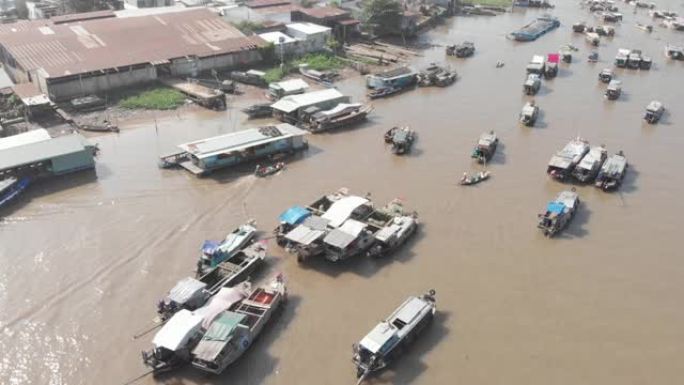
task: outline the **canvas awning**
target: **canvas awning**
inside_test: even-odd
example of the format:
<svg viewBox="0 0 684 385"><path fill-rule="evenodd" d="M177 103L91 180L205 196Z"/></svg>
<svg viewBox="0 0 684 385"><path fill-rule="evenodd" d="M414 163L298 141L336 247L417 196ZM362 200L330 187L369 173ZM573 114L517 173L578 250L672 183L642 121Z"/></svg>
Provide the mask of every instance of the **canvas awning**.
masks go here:
<svg viewBox="0 0 684 385"><path fill-rule="evenodd" d="M152 342L154 346L169 349L167 350L175 351L185 346L191 337L201 329L202 317L194 314L188 310L182 309L172 316L169 320L156 334Z"/></svg>
<svg viewBox="0 0 684 385"><path fill-rule="evenodd" d="M369 202L367 199L357 196L347 196L333 203L329 209L321 217L329 220L329 225L336 228L346 221L353 212L355 210L359 207Z"/></svg>
<svg viewBox="0 0 684 385"><path fill-rule="evenodd" d="M279 222L286 223L291 225L295 225L300 223L310 216L311 212L304 208L300 206L294 206L283 212L279 217Z"/></svg>

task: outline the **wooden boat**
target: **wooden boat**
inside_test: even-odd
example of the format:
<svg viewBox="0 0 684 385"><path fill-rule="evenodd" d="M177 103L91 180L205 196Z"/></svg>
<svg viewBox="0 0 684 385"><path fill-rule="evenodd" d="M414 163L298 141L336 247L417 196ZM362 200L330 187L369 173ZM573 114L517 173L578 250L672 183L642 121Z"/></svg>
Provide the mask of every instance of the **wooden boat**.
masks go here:
<svg viewBox="0 0 684 385"><path fill-rule="evenodd" d="M534 101L526 103L522 110L520 114L520 122L527 126L534 126L538 117L539 113L539 108Z"/></svg>
<svg viewBox="0 0 684 385"><path fill-rule="evenodd" d="M535 95L539 90L541 86L541 79L540 75L534 73L530 73L527 78L523 86L523 90L526 95Z"/></svg>
<svg viewBox="0 0 684 385"><path fill-rule="evenodd" d="M262 103L260 104L255 104L241 110L243 112L248 115L248 119L264 118L272 116L272 111L271 104L267 103Z"/></svg>
<svg viewBox="0 0 684 385"><path fill-rule="evenodd" d="M336 80L339 76L339 74L333 71L319 71L308 68L306 64L304 64L299 66L299 70L300 74L312 80L326 84L330 84Z"/></svg>
<svg viewBox="0 0 684 385"><path fill-rule="evenodd" d="M408 127L393 127L385 133L384 138L385 142L392 145L392 152L397 155L402 155L410 152L411 148L416 136L415 132Z"/></svg>
<svg viewBox="0 0 684 385"><path fill-rule="evenodd" d="M381 370L401 356L408 347L432 321L436 312L435 290L430 290L429 292L420 296L411 296L405 301L385 320L376 325L359 343L353 345L353 361L356 366L358 383L362 382L369 374Z"/></svg>
<svg viewBox="0 0 684 385"><path fill-rule="evenodd" d="M611 80L607 88L605 93L605 97L609 100L614 100L618 99L621 94L621 81L617 80Z"/></svg>
<svg viewBox="0 0 684 385"><path fill-rule="evenodd" d="M611 191L619 188L626 173L628 165L627 161L622 151L610 156L603 164L595 182L595 186L605 191Z"/></svg>
<svg viewBox="0 0 684 385"><path fill-rule="evenodd" d="M650 124L654 124L658 123L664 113L665 109L663 104L658 101L652 101L646 108L646 112L644 116L644 120L645 120Z"/></svg>
<svg viewBox="0 0 684 385"><path fill-rule="evenodd" d="M81 130L93 132L114 132L118 133L120 131L118 127L110 122L105 120L102 125L81 124L77 127Z"/></svg>
<svg viewBox="0 0 684 385"><path fill-rule="evenodd" d="M480 163L484 163L490 160L493 156L496 151L499 142L498 138L494 132L490 131L489 133L483 133L480 137L477 145L474 149L471 157L475 159Z"/></svg>
<svg viewBox="0 0 684 385"><path fill-rule="evenodd" d="M206 240L202 246L202 254L198 260L196 274L198 277L207 273L224 261L228 260L237 254L241 250L254 241L257 230L254 226L253 220L240 226L227 235L223 241L214 241Z"/></svg>
<svg viewBox="0 0 684 385"><path fill-rule="evenodd" d="M0 208L5 206L14 199L18 196L30 185L32 181L31 177L26 176L19 178L15 177L11 177L1 180L0 181Z"/></svg>
<svg viewBox="0 0 684 385"><path fill-rule="evenodd" d="M366 256L373 257L380 257L388 255L405 243L416 231L418 223L415 215L400 215L398 216L393 216L389 224L383 227L374 235L375 243L368 251Z"/></svg>
<svg viewBox="0 0 684 385"><path fill-rule="evenodd" d="M584 139L577 137L566 144L563 149L555 153L550 160L547 167L547 174L557 180L564 180L571 175L571 173L576 166L590 150L589 143Z"/></svg>
<svg viewBox="0 0 684 385"><path fill-rule="evenodd" d="M665 55L669 58L673 60L684 60L684 48L679 46L669 45L668 44L665 48Z"/></svg>
<svg viewBox="0 0 684 385"><path fill-rule="evenodd" d="M602 82L607 84L611 82L611 80L613 80L614 73L612 69L608 68L606 68L601 71L598 76L598 79Z"/></svg>
<svg viewBox="0 0 684 385"><path fill-rule="evenodd" d="M378 88L370 90L367 95L371 99L383 98L394 95L402 92L406 90L406 88L392 87L384 87L382 88Z"/></svg>
<svg viewBox="0 0 684 385"><path fill-rule="evenodd" d="M572 174L579 182L586 183L590 183L595 179L607 157L607 152L604 146L598 146L590 148L592 149L586 154L572 172Z"/></svg>
<svg viewBox="0 0 684 385"><path fill-rule="evenodd" d="M475 51L475 47L474 42L466 41L462 43L455 45L448 45L446 48L446 54L449 56L455 56L460 58L464 58L469 57L473 55Z"/></svg>
<svg viewBox="0 0 684 385"><path fill-rule="evenodd" d="M460 181L460 185L468 186L469 185L474 185L486 180L490 178L490 172L488 171L483 171L481 172L476 174L472 176L469 176L467 172L463 174L463 176Z"/></svg>
<svg viewBox="0 0 684 385"><path fill-rule="evenodd" d="M366 120L368 114L373 110L373 106L356 103L350 104L346 103L340 103L335 107L326 111L318 111L311 116L308 123L308 129L314 133L346 127L359 123Z"/></svg>
<svg viewBox="0 0 684 385"><path fill-rule="evenodd" d="M548 204L544 213L538 215L539 221L537 227L542 230L545 236L552 237L566 227L574 216L580 204L580 200L577 193L573 190L571 191L564 191L559 194L556 199Z"/></svg>
<svg viewBox="0 0 684 385"><path fill-rule="evenodd" d="M240 251L231 258L222 262L205 274L198 278L185 278L177 283L157 305L157 312L160 320L164 321L168 319L181 309L193 310L202 305L210 297L218 292L221 288L233 286L239 282L243 281L264 262L266 255L266 250L265 246L257 242Z"/></svg>
<svg viewBox="0 0 684 385"><path fill-rule="evenodd" d="M276 173L285 168L285 163L283 162L277 162L277 163L270 165L266 166L258 165L256 166L254 174L259 177L265 177Z"/></svg>
<svg viewBox="0 0 684 385"><path fill-rule="evenodd" d="M192 365L200 370L216 374L220 374L231 364L237 360L248 350L277 310L286 301L287 291L283 276L280 274L269 283L255 290L234 308L223 312L212 322L203 336L192 351Z"/></svg>
<svg viewBox="0 0 684 385"><path fill-rule="evenodd" d="M249 282L244 282L240 285L232 288L223 288L218 292L203 306L191 311L187 309L181 309L166 321L155 335L152 342L153 346L151 350L142 352L143 363L152 369L153 375L157 375L172 370L188 363L192 360L192 351L197 345L207 329L221 313L232 308L251 292L251 286Z"/></svg>

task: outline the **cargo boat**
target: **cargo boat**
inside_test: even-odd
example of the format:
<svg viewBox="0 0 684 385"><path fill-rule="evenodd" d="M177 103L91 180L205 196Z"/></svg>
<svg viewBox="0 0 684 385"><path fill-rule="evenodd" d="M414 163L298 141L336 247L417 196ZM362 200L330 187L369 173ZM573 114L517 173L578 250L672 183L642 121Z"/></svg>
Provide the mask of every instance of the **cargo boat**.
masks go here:
<svg viewBox="0 0 684 385"><path fill-rule="evenodd" d="M576 166L572 173L572 174L579 182L586 183L590 183L595 179L607 157L607 152L604 146L597 146L591 148L589 152L583 157L581 162Z"/></svg>
<svg viewBox="0 0 684 385"><path fill-rule="evenodd" d="M490 131L489 133L482 133L478 141L477 145L473 151L471 157L477 159L477 161L481 163L485 163L491 159L496 151L499 142L498 138L494 132Z"/></svg>
<svg viewBox="0 0 684 385"><path fill-rule="evenodd" d="M217 266L222 262L230 259L242 249L254 240L257 231L252 222L239 226L239 227L226 236L224 240L219 242L215 241L206 240L202 246L202 254L198 261L196 272L197 276L202 276Z"/></svg>
<svg viewBox="0 0 684 385"><path fill-rule="evenodd" d="M572 140L561 150L556 153L550 160L547 169L547 174L557 180L564 180L571 175L571 173L575 167L589 151L589 143L585 140L579 137Z"/></svg>
<svg viewBox="0 0 684 385"><path fill-rule="evenodd" d="M400 357L408 347L432 321L436 312L435 290L430 290L429 292L420 296L411 296L405 301L385 320L376 325L359 343L353 345L353 361L356 366L356 374L359 383L371 373L384 369L389 364Z"/></svg>
<svg viewBox="0 0 684 385"><path fill-rule="evenodd" d="M305 110L303 115L307 115L305 126L310 132L315 133L337 129L354 125L366 120L369 113L373 110L372 106L359 103L341 103L329 110L323 111L316 107L311 107L311 110Z"/></svg>
<svg viewBox="0 0 684 385"><path fill-rule="evenodd" d="M208 298L215 294L225 287L231 287L244 280L263 263L266 257L266 247L260 243L254 243L248 247L240 251L228 260L222 262L207 273L198 278L186 277L178 282L157 305L157 313L160 320L164 321L168 319L181 309L193 310L204 304Z"/></svg>
<svg viewBox="0 0 684 385"><path fill-rule="evenodd" d="M283 276L279 273L269 284L259 287L232 309L224 311L217 316L192 351L192 365L200 370L214 374L220 374L230 365L240 358L252 345L274 314L286 300L287 292Z"/></svg>
<svg viewBox="0 0 684 385"><path fill-rule="evenodd" d="M515 40L524 42L533 41L552 30L557 28L561 25L558 19L549 15L545 15L540 17L518 30L511 33L511 37Z"/></svg>
<svg viewBox="0 0 684 385"><path fill-rule="evenodd" d="M564 229L574 217L579 206L580 202L578 194L574 191L564 191L559 194L556 199L548 204L544 213L538 215L539 219L537 227L542 230L543 234L548 237L552 237Z"/></svg>
<svg viewBox="0 0 684 385"><path fill-rule="evenodd" d="M597 177L596 176L595 186L605 191L611 191L619 188L625 176L628 165L627 161L622 151L621 151L616 154L610 156L604 163Z"/></svg>

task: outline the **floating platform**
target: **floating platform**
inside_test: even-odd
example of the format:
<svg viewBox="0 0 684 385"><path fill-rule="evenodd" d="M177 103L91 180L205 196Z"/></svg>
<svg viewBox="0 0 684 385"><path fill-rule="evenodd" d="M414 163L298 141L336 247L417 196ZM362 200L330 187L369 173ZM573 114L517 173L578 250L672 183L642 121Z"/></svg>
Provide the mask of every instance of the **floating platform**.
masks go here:
<svg viewBox="0 0 684 385"><path fill-rule="evenodd" d="M510 36L517 41L533 41L550 31L560 26L560 22L557 18L547 15L536 18L537 19L518 30L511 33Z"/></svg>

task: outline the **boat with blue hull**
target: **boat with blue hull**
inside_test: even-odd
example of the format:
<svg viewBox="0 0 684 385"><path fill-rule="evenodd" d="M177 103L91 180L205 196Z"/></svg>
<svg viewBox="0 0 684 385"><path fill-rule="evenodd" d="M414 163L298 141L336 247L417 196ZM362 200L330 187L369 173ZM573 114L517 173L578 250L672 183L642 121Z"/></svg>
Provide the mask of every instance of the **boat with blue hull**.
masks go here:
<svg viewBox="0 0 684 385"><path fill-rule="evenodd" d="M24 191L28 188L32 181L31 177L25 176L27 177L18 178L12 177L0 180L0 208L1 208L7 205Z"/></svg>

